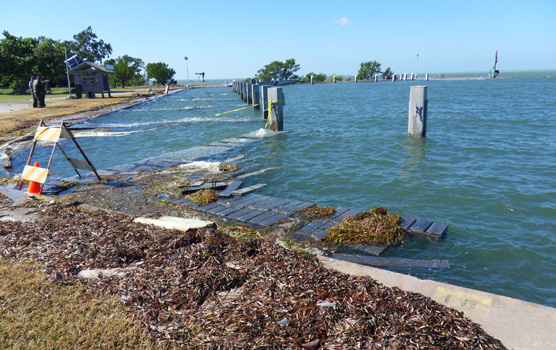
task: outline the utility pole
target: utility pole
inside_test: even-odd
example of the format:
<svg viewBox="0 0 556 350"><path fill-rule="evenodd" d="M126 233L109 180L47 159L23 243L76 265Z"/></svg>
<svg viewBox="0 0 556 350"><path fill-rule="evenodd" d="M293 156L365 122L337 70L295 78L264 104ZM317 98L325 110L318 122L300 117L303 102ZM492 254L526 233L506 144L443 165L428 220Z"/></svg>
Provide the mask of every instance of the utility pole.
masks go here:
<svg viewBox="0 0 556 350"><path fill-rule="evenodd" d="M188 56L185 56L184 58L186 62L187 76L187 84L189 84L189 80L188 65Z"/></svg>

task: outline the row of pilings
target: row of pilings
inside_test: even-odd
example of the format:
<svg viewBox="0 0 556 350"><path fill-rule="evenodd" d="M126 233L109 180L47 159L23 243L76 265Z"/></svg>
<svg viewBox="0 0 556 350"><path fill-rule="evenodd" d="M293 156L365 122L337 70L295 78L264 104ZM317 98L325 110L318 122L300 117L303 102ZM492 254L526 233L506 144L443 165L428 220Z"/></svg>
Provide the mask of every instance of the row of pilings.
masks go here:
<svg viewBox="0 0 556 350"><path fill-rule="evenodd" d="M249 105L252 105L254 109L261 111L263 119L268 121L268 129L274 131L283 131L283 108L285 105L285 99L282 88L261 84L241 82L233 80L232 84L232 88L234 92L238 94L241 100Z"/></svg>

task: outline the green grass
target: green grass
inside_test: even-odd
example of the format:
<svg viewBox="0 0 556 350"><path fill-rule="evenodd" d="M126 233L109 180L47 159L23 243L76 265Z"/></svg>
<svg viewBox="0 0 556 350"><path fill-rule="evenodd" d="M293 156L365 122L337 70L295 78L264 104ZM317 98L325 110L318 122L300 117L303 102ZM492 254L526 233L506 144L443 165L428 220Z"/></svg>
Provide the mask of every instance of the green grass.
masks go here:
<svg viewBox="0 0 556 350"><path fill-rule="evenodd" d="M131 311L122 304L117 296L104 295L84 288L78 285L59 285L49 280L40 270L40 266L32 262L20 262L12 259L0 258L0 321L0 349L167 349L169 344L156 344L145 329L133 317Z"/></svg>
<svg viewBox="0 0 556 350"><path fill-rule="evenodd" d="M7 88L0 88L0 103L17 102L28 102L32 97L30 91L23 95L14 94L11 89ZM145 90L150 88L153 86L130 86L132 87L118 88L111 88L111 92L131 92L139 90ZM58 97L67 96L68 92L66 87L57 87L51 89L53 94L47 94L46 97Z"/></svg>

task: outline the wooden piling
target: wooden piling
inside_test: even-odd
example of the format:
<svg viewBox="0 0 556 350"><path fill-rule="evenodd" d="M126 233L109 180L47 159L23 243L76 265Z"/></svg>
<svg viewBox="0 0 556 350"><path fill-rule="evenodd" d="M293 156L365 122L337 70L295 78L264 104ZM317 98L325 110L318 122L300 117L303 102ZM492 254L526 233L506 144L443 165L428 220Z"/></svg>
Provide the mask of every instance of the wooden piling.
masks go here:
<svg viewBox="0 0 556 350"><path fill-rule="evenodd" d="M268 99L271 104L271 108L269 112L269 129L273 131L283 131L283 107L285 104L285 100L284 95L281 88L277 87L268 88Z"/></svg>
<svg viewBox="0 0 556 350"><path fill-rule="evenodd" d="M409 110L408 117L408 134L410 137L421 138L426 138L427 110L428 106L427 93L427 86L412 86L410 90Z"/></svg>

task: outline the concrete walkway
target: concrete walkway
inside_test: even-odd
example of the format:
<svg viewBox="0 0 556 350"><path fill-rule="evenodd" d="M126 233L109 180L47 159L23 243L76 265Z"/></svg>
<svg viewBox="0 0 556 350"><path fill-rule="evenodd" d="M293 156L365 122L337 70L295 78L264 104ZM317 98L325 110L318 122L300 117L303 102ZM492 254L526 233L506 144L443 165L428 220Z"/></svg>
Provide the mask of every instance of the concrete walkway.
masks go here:
<svg viewBox="0 0 556 350"><path fill-rule="evenodd" d="M429 280L422 280L411 276L325 257L318 257L324 266L338 271L356 276L369 276L387 287L397 287L403 290L423 294L444 305L463 312L465 316L481 326L488 333L501 341L508 349L539 350L556 349L556 309L511 298L488 293Z"/></svg>

